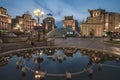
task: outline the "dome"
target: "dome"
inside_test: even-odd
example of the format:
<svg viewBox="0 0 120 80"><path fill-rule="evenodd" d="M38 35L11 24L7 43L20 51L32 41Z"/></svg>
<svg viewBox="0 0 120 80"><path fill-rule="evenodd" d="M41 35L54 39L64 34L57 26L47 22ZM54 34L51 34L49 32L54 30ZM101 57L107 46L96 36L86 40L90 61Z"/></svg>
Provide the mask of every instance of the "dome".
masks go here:
<svg viewBox="0 0 120 80"><path fill-rule="evenodd" d="M71 28L57 28L53 30L48 33L47 32L47 37L62 37L66 35L66 36L71 37L79 37L80 34L76 31Z"/></svg>
<svg viewBox="0 0 120 80"><path fill-rule="evenodd" d="M50 13L48 13L47 16L54 16Z"/></svg>

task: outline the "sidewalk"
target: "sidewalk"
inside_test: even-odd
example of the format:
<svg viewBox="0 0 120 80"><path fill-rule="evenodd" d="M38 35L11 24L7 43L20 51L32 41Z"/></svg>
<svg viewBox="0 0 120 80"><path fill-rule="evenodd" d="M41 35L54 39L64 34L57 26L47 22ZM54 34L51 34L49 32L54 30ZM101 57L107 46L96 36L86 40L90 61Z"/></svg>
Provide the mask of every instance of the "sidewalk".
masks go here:
<svg viewBox="0 0 120 80"><path fill-rule="evenodd" d="M18 49L27 48L35 47L44 46L47 44L45 43L39 42L35 42L34 45L28 44L26 42L22 42L20 43L5 43L1 45L0 46L0 53L7 51Z"/></svg>
<svg viewBox="0 0 120 80"><path fill-rule="evenodd" d="M67 38L66 43L61 39L56 39L55 42L55 46L62 47L62 46L66 47L75 46L73 47L84 48L88 48L96 50L105 51L106 51L120 55L120 46L118 45L119 46L109 44L105 44L104 42L104 38L84 38L86 39L80 38L70 38L72 39L68 39Z"/></svg>

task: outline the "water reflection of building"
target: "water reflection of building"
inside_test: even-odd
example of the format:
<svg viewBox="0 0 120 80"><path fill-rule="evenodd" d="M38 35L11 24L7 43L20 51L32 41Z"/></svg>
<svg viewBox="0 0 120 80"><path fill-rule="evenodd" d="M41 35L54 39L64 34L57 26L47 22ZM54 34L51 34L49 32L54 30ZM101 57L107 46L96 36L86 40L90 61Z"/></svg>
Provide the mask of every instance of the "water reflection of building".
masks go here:
<svg viewBox="0 0 120 80"><path fill-rule="evenodd" d="M67 56L73 56L73 55L76 51L76 49L72 48L70 49L63 49L64 54Z"/></svg>
<svg viewBox="0 0 120 80"><path fill-rule="evenodd" d="M55 29L55 20L50 13L49 15L48 13L47 18L46 17L43 21L43 25L45 29L45 32L48 32Z"/></svg>
<svg viewBox="0 0 120 80"><path fill-rule="evenodd" d="M10 57L0 57L0 67L3 66L7 65L8 63L8 58Z"/></svg>
<svg viewBox="0 0 120 80"><path fill-rule="evenodd" d="M66 28L72 28L74 30L79 31L78 28L78 24L77 20L75 20L74 21L73 16L65 16L65 19L63 21L63 27Z"/></svg>
<svg viewBox="0 0 120 80"><path fill-rule="evenodd" d="M93 10L88 10L90 14L89 18L88 16L87 19L87 20L82 22L81 25L81 31L82 35L90 36L91 35L97 36L101 36L105 33L103 32L115 32L120 31L120 14L119 13L111 12L107 12L103 9L97 9Z"/></svg>
<svg viewBox="0 0 120 80"><path fill-rule="evenodd" d="M81 52L81 54L86 55L89 57L89 61L88 65L90 65L94 63L102 63L98 66L102 66L100 65L102 64L106 61L110 61L108 60L113 61L117 60L116 61L116 62L120 61L120 56L119 56L115 54L113 54L102 52L91 50L86 50L88 49L84 50L80 50Z"/></svg>
<svg viewBox="0 0 120 80"><path fill-rule="evenodd" d="M37 25L36 20L32 18L32 16L28 13L26 13L21 16L16 16L16 18L11 21L13 21L12 26L14 30L19 30L24 32L27 31L32 31L34 25L35 27Z"/></svg>
<svg viewBox="0 0 120 80"><path fill-rule="evenodd" d="M0 30L10 30L11 28L11 16L8 15L7 11L8 10L2 7L0 7Z"/></svg>

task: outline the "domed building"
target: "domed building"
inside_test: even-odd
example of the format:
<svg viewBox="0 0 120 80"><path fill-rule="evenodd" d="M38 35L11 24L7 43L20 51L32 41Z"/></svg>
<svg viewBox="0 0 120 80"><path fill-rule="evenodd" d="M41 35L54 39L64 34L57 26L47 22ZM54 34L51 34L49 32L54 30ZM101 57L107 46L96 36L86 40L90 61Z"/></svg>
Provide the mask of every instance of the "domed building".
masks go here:
<svg viewBox="0 0 120 80"><path fill-rule="evenodd" d="M71 28L57 28L51 31L47 34L47 37L65 37L63 36L72 37L79 37L81 35L79 33Z"/></svg>

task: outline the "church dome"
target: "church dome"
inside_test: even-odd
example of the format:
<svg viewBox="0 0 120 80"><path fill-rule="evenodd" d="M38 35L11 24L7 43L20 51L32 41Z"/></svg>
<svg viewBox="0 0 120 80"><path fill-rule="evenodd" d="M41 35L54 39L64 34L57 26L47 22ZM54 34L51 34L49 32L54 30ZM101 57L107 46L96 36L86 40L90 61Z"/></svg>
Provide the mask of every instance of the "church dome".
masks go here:
<svg viewBox="0 0 120 80"><path fill-rule="evenodd" d="M66 35L66 36L71 37L79 37L80 34L76 31L71 28L57 28L53 30L48 33L47 32L47 37L62 37Z"/></svg>

